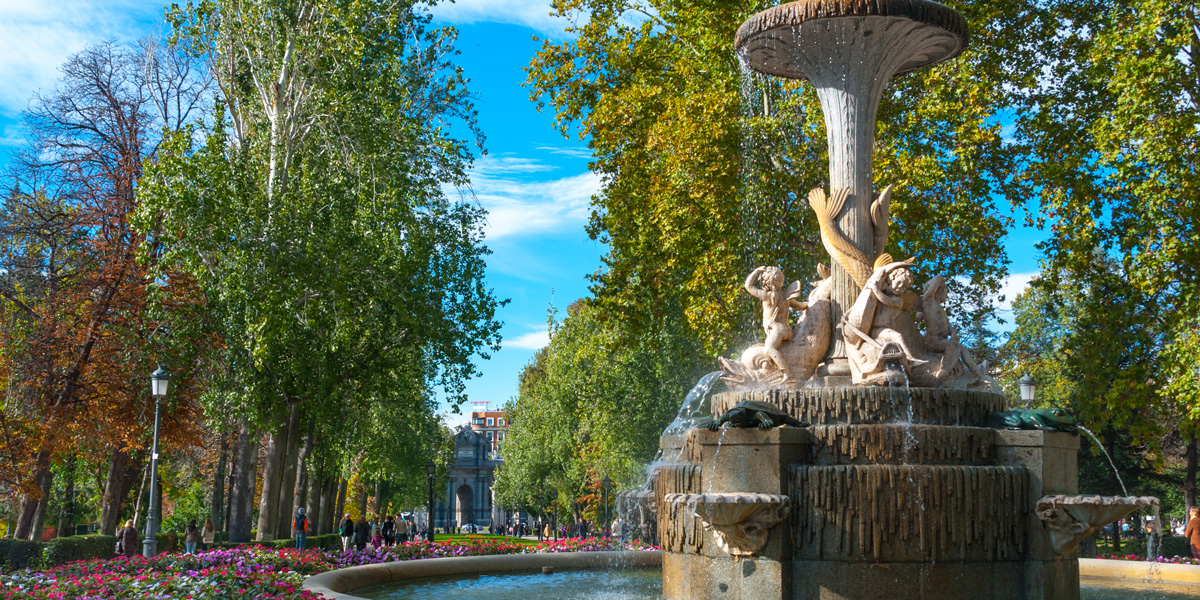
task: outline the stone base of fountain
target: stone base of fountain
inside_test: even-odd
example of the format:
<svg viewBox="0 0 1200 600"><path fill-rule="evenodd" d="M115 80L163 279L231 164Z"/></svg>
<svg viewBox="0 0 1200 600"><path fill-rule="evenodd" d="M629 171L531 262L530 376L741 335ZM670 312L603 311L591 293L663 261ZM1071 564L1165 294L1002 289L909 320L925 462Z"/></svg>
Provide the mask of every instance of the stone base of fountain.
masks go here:
<svg viewBox="0 0 1200 600"><path fill-rule="evenodd" d="M679 459L656 470L654 491L663 556L664 594L668 599L857 599L880 598L943 600L980 597L1013 600L1071 600L1080 596L1075 552L1061 553L1036 511L1039 498L1077 493L1077 436L1066 433L993 429L984 426L988 415L1006 408L1003 395L962 390L849 387L830 389L788 389L716 394L711 405L715 417L746 399L767 403L812 426L710 431L700 427L662 440L663 454ZM788 498L787 516L762 527L763 541L757 552L731 552L698 502L736 496Z"/></svg>

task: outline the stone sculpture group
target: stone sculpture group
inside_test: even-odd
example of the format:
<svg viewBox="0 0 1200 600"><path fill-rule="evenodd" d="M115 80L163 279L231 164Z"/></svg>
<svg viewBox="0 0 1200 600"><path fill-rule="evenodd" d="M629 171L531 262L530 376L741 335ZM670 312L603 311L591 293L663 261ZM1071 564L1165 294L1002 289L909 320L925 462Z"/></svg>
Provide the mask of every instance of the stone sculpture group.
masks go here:
<svg viewBox="0 0 1200 600"><path fill-rule="evenodd" d="M914 259L897 261L884 251L888 236L888 214L892 189L889 185L871 205L870 214L873 230L873 256L868 257L844 236L836 224L850 191L843 188L828 195L820 188L809 193L809 205L817 214L823 244L831 257L852 277L862 291L834 328L830 303L832 283L828 267L818 266L819 279L805 302L797 301L803 287L799 280L787 285L783 270L772 266L753 269L743 287L762 303L765 342L745 349L738 360L718 359L731 389L756 389L795 385L814 378L837 332L844 341L852 383L868 385L903 385L967 389L986 389L991 383L951 326L944 307L948 290L945 278L941 274L930 279L919 296L912 290ZM788 320L791 308L804 312L793 327Z"/></svg>

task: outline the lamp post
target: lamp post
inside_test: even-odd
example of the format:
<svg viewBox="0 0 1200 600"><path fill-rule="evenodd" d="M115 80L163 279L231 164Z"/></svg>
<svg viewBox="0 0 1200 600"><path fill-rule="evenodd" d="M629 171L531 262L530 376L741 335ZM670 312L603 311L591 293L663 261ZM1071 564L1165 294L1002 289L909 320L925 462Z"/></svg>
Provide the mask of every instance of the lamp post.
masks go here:
<svg viewBox="0 0 1200 600"><path fill-rule="evenodd" d="M431 459L427 464L428 482L428 504L429 524L427 534L427 538L431 543L435 541L434 524L434 485L435 481L436 465Z"/></svg>
<svg viewBox="0 0 1200 600"><path fill-rule="evenodd" d="M1018 381L1019 385L1021 398L1026 408L1028 408L1035 398L1036 382L1028 373L1025 373L1023 377Z"/></svg>
<svg viewBox="0 0 1200 600"><path fill-rule="evenodd" d="M604 511L605 519L601 531L605 532L605 537L608 537L608 529L610 524L609 517L609 510L607 493L612 484L611 480L606 474L602 481L602 501L604 505Z"/></svg>
<svg viewBox="0 0 1200 600"><path fill-rule="evenodd" d="M150 499L146 525L146 536L143 542L143 555L148 558L156 557L157 551L158 510L157 477L157 467L159 439L161 419L161 402L167 393L170 376L161 365L151 374L151 382L152 394L155 399L155 416L150 470Z"/></svg>

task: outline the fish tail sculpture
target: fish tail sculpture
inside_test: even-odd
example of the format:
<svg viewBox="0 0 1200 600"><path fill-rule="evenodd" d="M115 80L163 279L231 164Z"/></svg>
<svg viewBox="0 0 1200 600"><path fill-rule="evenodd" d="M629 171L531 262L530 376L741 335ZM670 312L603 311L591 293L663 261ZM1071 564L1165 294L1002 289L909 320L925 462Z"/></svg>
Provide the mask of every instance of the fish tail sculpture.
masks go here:
<svg viewBox="0 0 1200 600"><path fill-rule="evenodd" d="M878 255L882 254L887 243L889 232L889 214L891 197L894 185L888 185L872 204L870 213L874 228L873 245L873 254Z"/></svg>
<svg viewBox="0 0 1200 600"><path fill-rule="evenodd" d="M829 253L851 276L861 288L873 272L872 261L841 232L835 222L836 217L841 213L850 194L850 190L846 188L836 189L828 197L823 189L817 188L810 191L808 198L810 207L816 212L823 244ZM887 233L884 229L885 243ZM886 214L882 217L886 220Z"/></svg>

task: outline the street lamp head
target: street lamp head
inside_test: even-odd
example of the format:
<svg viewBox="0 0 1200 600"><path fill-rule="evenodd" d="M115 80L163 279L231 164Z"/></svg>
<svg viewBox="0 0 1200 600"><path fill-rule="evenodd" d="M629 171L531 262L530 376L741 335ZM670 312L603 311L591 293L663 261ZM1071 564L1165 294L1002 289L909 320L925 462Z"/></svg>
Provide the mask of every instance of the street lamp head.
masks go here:
<svg viewBox="0 0 1200 600"><path fill-rule="evenodd" d="M427 472L430 477L433 477L436 473L437 465L431 460L426 464Z"/></svg>
<svg viewBox="0 0 1200 600"><path fill-rule="evenodd" d="M608 488L612 486L612 481L607 475L603 477L602 484L605 488Z"/></svg>
<svg viewBox="0 0 1200 600"><path fill-rule="evenodd" d="M157 398L164 398L167 394L170 375L160 363L157 369L151 375L152 395Z"/></svg>
<svg viewBox="0 0 1200 600"><path fill-rule="evenodd" d="M1021 400L1027 405L1031 403L1034 400L1036 387L1036 381L1027 373L1018 381L1020 390Z"/></svg>

